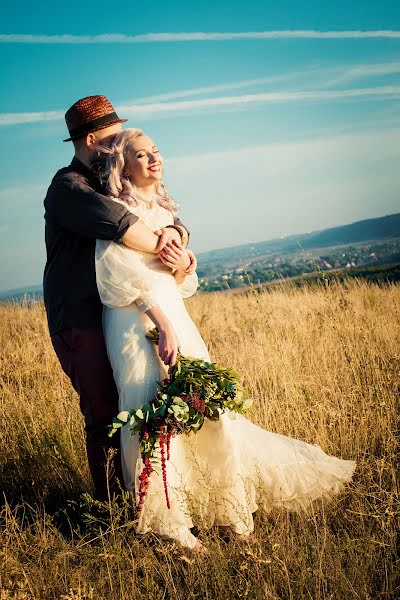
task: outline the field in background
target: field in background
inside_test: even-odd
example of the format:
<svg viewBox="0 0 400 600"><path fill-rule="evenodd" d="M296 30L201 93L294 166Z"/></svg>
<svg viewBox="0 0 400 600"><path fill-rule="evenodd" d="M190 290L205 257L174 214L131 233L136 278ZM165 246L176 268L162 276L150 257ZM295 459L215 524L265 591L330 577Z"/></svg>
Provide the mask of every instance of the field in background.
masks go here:
<svg viewBox="0 0 400 600"><path fill-rule="evenodd" d="M43 306L0 306L1 379L0 486L2 493L0 556L0 600L48 600L231 599L235 598L332 600L394 598L400 593L396 579L396 534L400 517L396 469L398 465L398 403L400 387L400 285L382 286L354 280L327 287L278 285L259 293L198 295L186 303L207 343L213 360L239 371L254 402L251 420L270 430L318 444L329 453L358 461L354 481L341 496L304 516L282 512L255 516L259 547L248 549L222 539L216 531L200 532L200 537L211 550L207 558L187 559L177 548L160 542L155 536L135 537L129 519L129 501L113 504L104 512L84 493L92 491L85 454L82 422L76 396L62 373L49 341Z"/></svg>

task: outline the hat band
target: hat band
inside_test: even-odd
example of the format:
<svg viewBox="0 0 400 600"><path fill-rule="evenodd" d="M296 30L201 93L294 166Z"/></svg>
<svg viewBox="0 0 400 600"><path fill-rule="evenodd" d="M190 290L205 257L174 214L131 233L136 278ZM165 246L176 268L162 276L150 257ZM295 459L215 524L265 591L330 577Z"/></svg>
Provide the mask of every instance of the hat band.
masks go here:
<svg viewBox="0 0 400 600"><path fill-rule="evenodd" d="M71 138L75 138L80 136L86 133L89 133L92 129L104 124L106 124L110 121L118 120L118 115L114 112L108 114L88 122L74 129L69 131Z"/></svg>

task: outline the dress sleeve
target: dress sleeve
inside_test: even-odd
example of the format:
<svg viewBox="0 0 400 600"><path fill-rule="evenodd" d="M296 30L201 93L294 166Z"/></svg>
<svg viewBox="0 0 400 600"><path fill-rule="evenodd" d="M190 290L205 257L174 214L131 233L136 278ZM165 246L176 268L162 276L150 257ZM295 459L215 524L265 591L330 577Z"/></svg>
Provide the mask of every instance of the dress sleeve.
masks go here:
<svg viewBox="0 0 400 600"><path fill-rule="evenodd" d="M198 287L198 277L196 272L186 276L183 282L177 286L182 298L187 298L194 295Z"/></svg>
<svg viewBox="0 0 400 600"><path fill-rule="evenodd" d="M103 304L109 307L123 307L135 302L144 313L156 304L151 294L151 274L142 261L138 252L120 244L97 239L95 257L96 280L100 298Z"/></svg>

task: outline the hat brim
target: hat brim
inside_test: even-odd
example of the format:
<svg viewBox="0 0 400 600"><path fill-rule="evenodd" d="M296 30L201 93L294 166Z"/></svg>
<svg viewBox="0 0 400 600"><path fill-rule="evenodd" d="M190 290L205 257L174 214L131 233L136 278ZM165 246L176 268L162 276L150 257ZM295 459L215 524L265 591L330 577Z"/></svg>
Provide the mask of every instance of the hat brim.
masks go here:
<svg viewBox="0 0 400 600"><path fill-rule="evenodd" d="M77 136L70 137L66 139L63 140L63 142L67 142L76 140L88 134L108 127L118 123L122 123L127 122L127 119L114 119L104 124L100 125L96 127L89 127L87 131L82 133Z"/></svg>

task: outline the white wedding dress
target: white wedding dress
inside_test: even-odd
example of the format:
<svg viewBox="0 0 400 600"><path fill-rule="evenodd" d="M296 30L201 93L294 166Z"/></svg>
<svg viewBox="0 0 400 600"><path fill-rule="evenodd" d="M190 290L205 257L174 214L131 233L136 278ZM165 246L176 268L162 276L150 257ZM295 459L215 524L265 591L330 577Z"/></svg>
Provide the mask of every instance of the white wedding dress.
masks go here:
<svg viewBox="0 0 400 600"><path fill-rule="evenodd" d="M197 434L177 435L171 439L171 457L167 464L167 477L171 508L167 509L161 473L153 472L137 527L139 533L153 532L192 548L197 541L190 530L193 526L208 527L213 525L230 526L236 533L249 534L253 529L253 513L260 507L267 511L279 506L294 510L307 507L313 499L338 493L351 478L356 463L327 455L318 446L266 431L239 415L224 414L218 422L207 421ZM167 376L167 369L158 356L157 347L144 336L154 325L144 312L152 306L158 305L170 320L178 337L182 354L210 360L204 341L185 308L183 299L195 293L198 283L196 274L187 277L182 285L177 285L171 271L153 254L133 250L113 242L98 240L96 244L96 274L99 293L104 306L103 325L107 350L118 389L120 411L136 407L154 398L158 381ZM122 463L125 485L137 498L142 464L139 452L138 436L130 437L129 425L121 429ZM146 225L155 230L173 223L172 213L154 202L149 205L142 203L130 208Z"/></svg>

